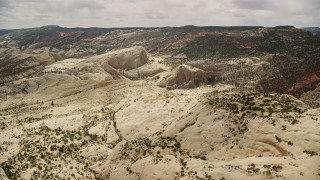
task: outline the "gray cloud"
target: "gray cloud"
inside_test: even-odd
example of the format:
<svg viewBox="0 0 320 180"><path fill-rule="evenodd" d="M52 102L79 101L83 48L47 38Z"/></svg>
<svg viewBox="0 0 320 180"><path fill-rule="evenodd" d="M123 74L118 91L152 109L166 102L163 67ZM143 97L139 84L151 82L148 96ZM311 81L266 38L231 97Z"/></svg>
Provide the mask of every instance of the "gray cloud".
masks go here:
<svg viewBox="0 0 320 180"><path fill-rule="evenodd" d="M2 9L7 8L11 5L10 4L9 2L4 0L0 0L0 8Z"/></svg>
<svg viewBox="0 0 320 180"><path fill-rule="evenodd" d="M237 7L242 9L259 10L271 10L274 6L274 5L272 0L233 0L233 2L236 6Z"/></svg>
<svg viewBox="0 0 320 180"><path fill-rule="evenodd" d="M163 12L159 11L145 11L143 17L145 17L147 19L157 19L155 20L160 19L166 19L170 17Z"/></svg>
<svg viewBox="0 0 320 180"><path fill-rule="evenodd" d="M203 9L204 8L208 5L206 1L199 1L195 2L192 6L192 9L197 10Z"/></svg>
<svg viewBox="0 0 320 180"><path fill-rule="evenodd" d="M320 0L224 0L152 0L154 1L146 0L0 0L0 28L19 28L36 27L51 24L55 24L66 27L100 27L159 26L179 26L191 24L198 25L219 25L223 26L240 25L254 25L273 26L287 24L298 26L320 26L320 18L318 14L320 10Z"/></svg>

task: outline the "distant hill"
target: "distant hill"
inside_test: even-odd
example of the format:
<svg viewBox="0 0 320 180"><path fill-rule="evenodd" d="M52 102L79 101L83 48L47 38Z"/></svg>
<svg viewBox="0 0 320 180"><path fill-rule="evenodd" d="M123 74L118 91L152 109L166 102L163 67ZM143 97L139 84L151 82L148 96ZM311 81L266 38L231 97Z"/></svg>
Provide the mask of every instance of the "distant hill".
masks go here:
<svg viewBox="0 0 320 180"><path fill-rule="evenodd" d="M0 36L1 36L10 32L14 31L15 30L2 29L0 29Z"/></svg>
<svg viewBox="0 0 320 180"><path fill-rule="evenodd" d="M320 34L320 27L303 27L305 28L300 28L306 31L308 31L314 34Z"/></svg>

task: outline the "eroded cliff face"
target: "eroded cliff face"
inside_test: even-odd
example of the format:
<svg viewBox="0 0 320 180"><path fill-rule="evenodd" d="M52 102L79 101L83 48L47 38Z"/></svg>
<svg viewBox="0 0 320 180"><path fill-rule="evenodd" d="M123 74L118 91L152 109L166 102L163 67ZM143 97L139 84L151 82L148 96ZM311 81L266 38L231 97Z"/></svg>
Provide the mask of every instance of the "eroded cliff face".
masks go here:
<svg viewBox="0 0 320 180"><path fill-rule="evenodd" d="M0 105L0 177L12 179L18 178L63 179L192 179L319 179L320 129L319 89L318 85L319 75L317 67L318 60L316 43L308 43L309 55L296 54L282 50L298 46L291 34L299 34L301 39L316 42L316 37L293 28L280 29L259 27L239 29L183 27L173 28L113 31L85 41L80 40L74 44L70 43L67 50L43 46L61 41L57 39L50 39L39 48L37 44L19 48L19 43L7 36L2 40L1 53L7 54L0 61L3 65L1 70ZM101 54L99 49L104 42L109 45ZM279 49L271 49L276 42L280 44ZM66 58L68 55L82 58ZM267 44L271 37L275 40ZM226 41L232 37L234 41Z"/></svg>

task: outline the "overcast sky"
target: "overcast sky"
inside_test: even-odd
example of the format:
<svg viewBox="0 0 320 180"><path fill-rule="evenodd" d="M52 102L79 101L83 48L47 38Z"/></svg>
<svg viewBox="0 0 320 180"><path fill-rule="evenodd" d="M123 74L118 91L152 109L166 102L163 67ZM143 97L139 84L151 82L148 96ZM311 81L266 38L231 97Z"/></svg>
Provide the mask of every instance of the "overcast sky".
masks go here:
<svg viewBox="0 0 320 180"><path fill-rule="evenodd" d="M320 0L0 0L0 28L22 28L37 27L45 25L59 25L65 27L142 27L183 26L183 25L214 26L253 25L271 26L282 25L293 25L297 27L314 26L320 26Z"/></svg>

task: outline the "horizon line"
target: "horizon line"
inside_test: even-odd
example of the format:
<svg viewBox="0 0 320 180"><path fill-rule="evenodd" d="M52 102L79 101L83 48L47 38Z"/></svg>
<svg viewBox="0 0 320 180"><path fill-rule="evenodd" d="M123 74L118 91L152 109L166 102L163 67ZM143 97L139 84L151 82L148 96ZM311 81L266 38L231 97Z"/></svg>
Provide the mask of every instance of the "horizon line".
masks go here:
<svg viewBox="0 0 320 180"><path fill-rule="evenodd" d="M79 28L87 29L91 28L104 29L117 29L134 28L132 29L139 28L147 29L158 28L170 28L189 27L187 26L194 27L235 27L259 27L264 28L283 27L291 27L289 26L296 28L319 28L319 26L309 26L297 27L293 25L280 25L272 26L254 25L227 25L229 26L221 25L222 26L216 25L206 25L202 26L192 25L174 26L127 26L119 27L121 26L115 27L78 27L80 26L71 27L56 25L42 25L44 26L40 26L21 28L0 28L2 30L11 30L30 29L38 28L51 27L49 26L53 27L68 28L68 29Z"/></svg>

